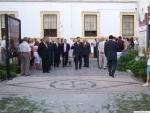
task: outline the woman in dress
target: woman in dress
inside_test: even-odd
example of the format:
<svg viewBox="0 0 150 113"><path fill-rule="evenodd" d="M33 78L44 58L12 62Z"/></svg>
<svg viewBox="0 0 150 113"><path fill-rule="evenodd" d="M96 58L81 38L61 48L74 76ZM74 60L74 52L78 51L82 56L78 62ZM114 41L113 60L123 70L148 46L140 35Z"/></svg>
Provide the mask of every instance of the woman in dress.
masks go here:
<svg viewBox="0 0 150 113"><path fill-rule="evenodd" d="M34 47L34 54L33 52L34 59L34 63L35 67L37 70L41 70L41 59L38 53L38 47L39 43L40 42L36 41Z"/></svg>

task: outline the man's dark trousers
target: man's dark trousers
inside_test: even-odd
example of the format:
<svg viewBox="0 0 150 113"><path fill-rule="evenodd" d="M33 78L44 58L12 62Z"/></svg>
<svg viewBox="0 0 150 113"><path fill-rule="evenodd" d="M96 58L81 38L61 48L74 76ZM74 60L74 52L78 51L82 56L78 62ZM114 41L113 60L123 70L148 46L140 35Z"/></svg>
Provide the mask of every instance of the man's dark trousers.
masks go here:
<svg viewBox="0 0 150 113"><path fill-rule="evenodd" d="M109 76L115 77L114 76L117 66L117 60L108 60L108 66Z"/></svg>
<svg viewBox="0 0 150 113"><path fill-rule="evenodd" d="M84 60L84 67L89 67L89 55L85 55L83 56Z"/></svg>
<svg viewBox="0 0 150 113"><path fill-rule="evenodd" d="M80 57L75 57L74 61L75 59L75 69L78 69L78 66L80 70L81 69L82 63L82 57L78 56Z"/></svg>
<svg viewBox="0 0 150 113"><path fill-rule="evenodd" d="M63 53L63 67L66 67L68 63L68 61L69 53L67 52L65 53Z"/></svg>
<svg viewBox="0 0 150 113"><path fill-rule="evenodd" d="M42 65L43 73L51 71L50 70L50 63L49 58L42 58Z"/></svg>

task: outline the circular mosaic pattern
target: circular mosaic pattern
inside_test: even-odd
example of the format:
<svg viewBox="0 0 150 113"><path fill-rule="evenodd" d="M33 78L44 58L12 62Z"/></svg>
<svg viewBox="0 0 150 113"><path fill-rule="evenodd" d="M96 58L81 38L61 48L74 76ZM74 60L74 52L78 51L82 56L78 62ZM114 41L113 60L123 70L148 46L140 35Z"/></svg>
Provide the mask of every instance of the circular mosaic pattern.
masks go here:
<svg viewBox="0 0 150 113"><path fill-rule="evenodd" d="M73 90L71 89L77 90L84 89L88 89L92 88L96 86L96 83L94 81L90 81L78 80L62 80L60 81L55 81L51 83L50 82L50 87L58 89Z"/></svg>

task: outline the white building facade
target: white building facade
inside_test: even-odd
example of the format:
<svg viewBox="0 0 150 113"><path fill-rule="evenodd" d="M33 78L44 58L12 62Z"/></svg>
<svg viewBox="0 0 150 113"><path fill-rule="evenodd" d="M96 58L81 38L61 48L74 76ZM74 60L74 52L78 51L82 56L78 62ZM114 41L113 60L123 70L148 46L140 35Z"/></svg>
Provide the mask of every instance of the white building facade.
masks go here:
<svg viewBox="0 0 150 113"><path fill-rule="evenodd" d="M136 0L80 0L82 1L74 0L53 0L55 1L49 0L41 0L29 1L21 0L15 1L17 0L11 0L6 2L1 0L0 5L0 24L1 28L0 33L0 37L2 37L3 27L3 14L11 14L21 20L21 25L22 37L26 36L34 38L41 38L45 35L56 38L56 37L61 38L65 38L69 40L74 37L79 36L82 38L86 38L90 40L94 40L98 36L102 36L106 37L109 35L129 37L138 37L138 19L137 6L138 4Z"/></svg>

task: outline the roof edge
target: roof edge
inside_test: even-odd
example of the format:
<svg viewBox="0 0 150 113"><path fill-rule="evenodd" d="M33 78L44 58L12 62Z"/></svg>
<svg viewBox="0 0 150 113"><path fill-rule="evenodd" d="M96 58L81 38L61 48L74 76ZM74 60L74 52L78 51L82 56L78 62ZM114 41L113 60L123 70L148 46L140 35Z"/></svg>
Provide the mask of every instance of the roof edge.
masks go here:
<svg viewBox="0 0 150 113"><path fill-rule="evenodd" d="M123 0L58 0L60 1L56 0L0 0L0 2L61 2L70 3L75 2L79 3L77 2L82 3L80 2L85 3L136 3L139 1L135 0L129 0L131 1Z"/></svg>

